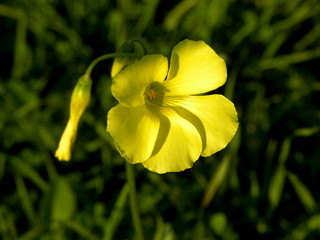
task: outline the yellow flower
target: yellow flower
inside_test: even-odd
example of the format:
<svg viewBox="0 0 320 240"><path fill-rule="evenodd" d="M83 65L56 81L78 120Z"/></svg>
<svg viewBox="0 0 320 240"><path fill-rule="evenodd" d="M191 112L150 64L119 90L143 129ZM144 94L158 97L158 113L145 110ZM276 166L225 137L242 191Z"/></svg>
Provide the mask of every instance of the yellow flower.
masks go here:
<svg viewBox="0 0 320 240"><path fill-rule="evenodd" d="M70 116L66 127L64 131L60 140L58 148L55 153L55 156L60 160L69 161L71 157L71 153L72 147L76 138L77 131L78 125L80 118L90 101L92 80L89 75L83 75L79 80L73 91L70 104Z"/></svg>
<svg viewBox="0 0 320 240"><path fill-rule="evenodd" d="M167 58L159 54L149 55L144 56L141 60L129 65L117 74L113 79L112 94L120 103L108 112L107 131L111 134L120 153L130 163L142 163L145 168L158 173L177 172L192 167L193 163L201 156L209 156L226 147L233 137L238 127L237 113L232 102L218 94L206 94L224 84L227 76L225 62L208 45L201 41L184 40L175 46L172 52L169 69Z"/></svg>

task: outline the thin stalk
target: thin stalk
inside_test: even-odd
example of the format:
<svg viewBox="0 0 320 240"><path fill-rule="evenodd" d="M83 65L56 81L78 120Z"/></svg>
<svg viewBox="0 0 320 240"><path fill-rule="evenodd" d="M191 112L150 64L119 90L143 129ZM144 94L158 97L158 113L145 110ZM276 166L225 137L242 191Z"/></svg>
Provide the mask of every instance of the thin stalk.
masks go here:
<svg viewBox="0 0 320 240"><path fill-rule="evenodd" d="M112 58L121 57L128 57L137 56L137 54L129 53L110 53L101 56L92 61L88 67L85 73L85 75L86 75L90 76L93 69L96 65L102 61Z"/></svg>
<svg viewBox="0 0 320 240"><path fill-rule="evenodd" d="M133 169L133 165L127 162L126 163L126 172L127 180L129 185L129 189L130 205L133 222L137 238L137 240L144 240L144 239L141 222L139 212L137 201L137 196L136 191L134 174Z"/></svg>

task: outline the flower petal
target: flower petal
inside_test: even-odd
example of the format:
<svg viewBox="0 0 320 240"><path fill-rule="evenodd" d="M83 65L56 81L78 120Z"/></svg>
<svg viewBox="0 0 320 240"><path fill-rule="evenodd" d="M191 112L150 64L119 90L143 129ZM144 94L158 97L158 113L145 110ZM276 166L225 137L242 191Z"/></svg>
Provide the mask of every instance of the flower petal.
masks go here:
<svg viewBox="0 0 320 240"><path fill-rule="evenodd" d="M158 173L175 172L179 172L192 167L193 163L200 157L201 150L202 148L200 135L195 127L189 122L181 117L171 108L165 108L161 109L162 116L160 117L161 125L159 132L159 136L161 134L165 135L159 137L155 147L154 155L149 159L142 163L145 168ZM160 129L167 124L166 129ZM162 138L162 140L158 140Z"/></svg>
<svg viewBox="0 0 320 240"><path fill-rule="evenodd" d="M161 82L165 79L168 69L168 65L167 58L159 54L154 55L146 55L140 60L135 63L129 65L121 71L114 77L112 86L111 88L113 96L121 103L127 106L137 106L145 103L144 92L146 87L153 82Z"/></svg>
<svg viewBox="0 0 320 240"><path fill-rule="evenodd" d="M116 57L114 60L111 70L111 72L110 74L113 79L117 73L118 73L128 65L131 63L133 63L137 60L132 57Z"/></svg>
<svg viewBox="0 0 320 240"><path fill-rule="evenodd" d="M212 48L202 41L198 41L184 40L175 46L172 53L170 63L170 67L167 79L164 83L164 86L170 91L167 95L190 95L204 93L211 91L221 86L225 83L227 75L226 66L224 60L216 54Z"/></svg>
<svg viewBox="0 0 320 240"><path fill-rule="evenodd" d="M159 118L155 115L144 105L136 107L127 107L121 104L120 104L113 108L109 111L108 116L107 130L113 138L118 149L122 156L126 158L130 163L137 163L142 162L149 158L153 151L158 134L160 122Z"/></svg>
<svg viewBox="0 0 320 240"><path fill-rule="evenodd" d="M191 96L183 99L172 101L177 106L173 108L183 117L192 123L198 130L202 138L203 145L202 156L209 156L226 147L227 145L232 139L238 128L238 124L237 113L233 104L233 103L223 96L222 95L214 94L215 95L197 96Z"/></svg>
<svg viewBox="0 0 320 240"><path fill-rule="evenodd" d="M78 119L76 119L72 118L74 119L69 119L69 120L65 129L62 135L57 149L55 153L55 157L62 161L69 161L71 158L71 151L76 138L78 126Z"/></svg>

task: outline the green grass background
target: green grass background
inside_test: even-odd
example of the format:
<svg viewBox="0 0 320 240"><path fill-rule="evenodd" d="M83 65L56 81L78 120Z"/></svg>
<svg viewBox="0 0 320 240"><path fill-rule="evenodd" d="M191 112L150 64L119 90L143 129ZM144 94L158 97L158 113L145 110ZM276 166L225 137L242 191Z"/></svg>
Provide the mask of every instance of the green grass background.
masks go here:
<svg viewBox="0 0 320 240"><path fill-rule="evenodd" d="M110 93L111 80L110 75L112 60L99 64L93 71L93 98L80 124L71 162L59 162L53 155L68 118L69 102L73 87L91 61L102 54L114 52L127 40L138 37L145 42L148 53L161 53L169 56L174 45L186 38L205 41L226 60L228 71L228 83L218 90L235 103L240 123L237 135L226 149L208 158L201 158L191 169L181 173L155 174L138 165L134 166L140 212L145 239L161 240L188 239L202 240L273 239L320 239L320 106L320 2L316 0L190 0L181 1L139 0L79 0L75 1L47 0L2 0L0 6L0 239L7 240L87 239L91 240L136 239L130 212L124 160L118 155L111 138L105 131L107 111L117 103Z"/></svg>

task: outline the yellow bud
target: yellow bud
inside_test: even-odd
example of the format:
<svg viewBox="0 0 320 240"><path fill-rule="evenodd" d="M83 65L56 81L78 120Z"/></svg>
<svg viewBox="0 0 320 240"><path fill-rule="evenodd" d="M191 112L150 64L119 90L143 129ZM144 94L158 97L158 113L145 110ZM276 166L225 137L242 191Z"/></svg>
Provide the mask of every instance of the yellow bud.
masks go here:
<svg viewBox="0 0 320 240"><path fill-rule="evenodd" d="M70 106L70 119L74 118L79 120L79 119L86 108L90 101L92 81L90 77L91 76L85 75L78 80L77 84L74 89L72 94Z"/></svg>
<svg viewBox="0 0 320 240"><path fill-rule="evenodd" d="M89 75L83 75L78 81L73 91L70 104L70 114L68 122L60 140L58 148L55 153L55 156L60 160L70 161L71 156L71 150L74 142L76 138L77 130L79 121L81 116L90 102L91 90L92 81Z"/></svg>
<svg viewBox="0 0 320 240"><path fill-rule="evenodd" d="M60 160L69 161L71 157L71 150L76 137L77 131L77 123L76 123L70 119L69 120L65 129L60 140L58 148L55 153L55 157L59 159Z"/></svg>

